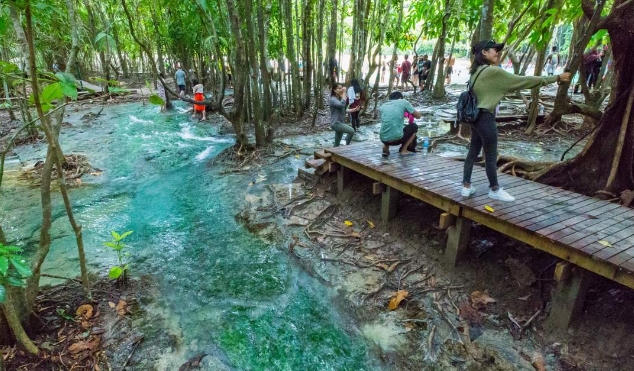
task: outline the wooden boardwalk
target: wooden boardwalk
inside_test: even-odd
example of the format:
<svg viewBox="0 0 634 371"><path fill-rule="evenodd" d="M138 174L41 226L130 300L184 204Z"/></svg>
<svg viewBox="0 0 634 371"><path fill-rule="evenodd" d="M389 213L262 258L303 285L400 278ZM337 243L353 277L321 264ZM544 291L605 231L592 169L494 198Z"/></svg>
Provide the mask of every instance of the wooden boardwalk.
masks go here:
<svg viewBox="0 0 634 371"><path fill-rule="evenodd" d="M392 147L392 153L387 159L381 156L381 142L366 143L324 149L331 155L331 160L343 167L339 173L341 183L347 169L364 175L391 188L416 198L458 217L474 221L592 272L634 289L634 210L620 205L504 174L498 174L500 184L517 200L513 202L503 202L488 198L488 183L484 168L475 165L471 181L477 190L476 194L467 198L460 195L463 167L463 162L428 154L417 153L412 156L401 156L396 153L396 147ZM484 205L492 207L493 212L487 211Z"/></svg>

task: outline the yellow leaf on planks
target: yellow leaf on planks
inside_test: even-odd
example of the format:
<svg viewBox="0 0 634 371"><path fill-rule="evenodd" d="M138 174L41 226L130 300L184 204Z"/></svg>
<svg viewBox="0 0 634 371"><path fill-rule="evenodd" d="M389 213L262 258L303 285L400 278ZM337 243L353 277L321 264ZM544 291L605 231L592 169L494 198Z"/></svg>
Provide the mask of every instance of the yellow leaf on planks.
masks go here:
<svg viewBox="0 0 634 371"><path fill-rule="evenodd" d="M346 226L351 227L353 224L351 221L345 220L344 223Z"/></svg>
<svg viewBox="0 0 634 371"><path fill-rule="evenodd" d="M487 205L484 206L485 210L486 210L490 212L494 212L495 211L491 206Z"/></svg>
<svg viewBox="0 0 634 371"><path fill-rule="evenodd" d="M601 240L597 242L606 247L612 247L612 244L605 240Z"/></svg>

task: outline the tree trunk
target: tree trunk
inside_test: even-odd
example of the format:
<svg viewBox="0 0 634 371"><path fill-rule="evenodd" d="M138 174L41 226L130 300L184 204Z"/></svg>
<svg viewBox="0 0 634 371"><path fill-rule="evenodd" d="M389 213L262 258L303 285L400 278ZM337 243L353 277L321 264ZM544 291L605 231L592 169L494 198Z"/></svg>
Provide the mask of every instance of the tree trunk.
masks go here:
<svg viewBox="0 0 634 371"><path fill-rule="evenodd" d="M327 59L326 63L328 64L329 75L328 78L331 86L338 81L332 81L333 70L331 72L330 61L334 58L336 58L336 52L337 36L338 32L337 27L338 23L337 20L338 0L331 0L330 25L328 36L327 49ZM336 72L338 75L340 71L337 70ZM339 67L336 68L339 69Z"/></svg>
<svg viewBox="0 0 634 371"><path fill-rule="evenodd" d="M263 122L261 102L262 104L262 99L258 82L258 73L259 69L258 64L257 47L256 43L257 37L255 33L255 25L253 17L253 5L250 0L244 3L244 16L248 39L252 41L246 44L250 69L250 92L249 96L251 104L249 106L252 110L252 119L255 130L256 146L264 146L268 143L266 130Z"/></svg>
<svg viewBox="0 0 634 371"><path fill-rule="evenodd" d="M245 132L243 123L244 119L243 114L245 95L245 88L248 83L249 68L246 51L245 40L242 35L242 30L240 21L241 17L236 8L234 0L226 0L226 4L229 17L229 23L234 39L234 61L232 70L234 83L234 106L230 113L231 119L236 135L236 145L240 148L245 148L248 144L248 140Z"/></svg>
<svg viewBox="0 0 634 371"><path fill-rule="evenodd" d="M481 19L479 39L481 40L492 39L493 19L495 3L495 0L484 0L481 10Z"/></svg>
<svg viewBox="0 0 634 371"><path fill-rule="evenodd" d="M437 43L438 47L437 77L432 93L432 97L437 99L445 96L445 92L444 84L445 78L444 70L445 41L446 43L448 23L450 16L451 0L445 0L445 6L444 15L442 19L442 31Z"/></svg>
<svg viewBox="0 0 634 371"><path fill-rule="evenodd" d="M77 63L77 56L79 49L79 30L81 26L78 22L76 17L76 13L75 2L72 0L66 0L66 5L68 12L68 16L70 25L71 41L71 48L68 60L67 61L65 71L67 73L71 73L72 69Z"/></svg>
<svg viewBox="0 0 634 371"><path fill-rule="evenodd" d="M269 24L271 4L270 0L266 0L266 4L262 4L262 0L258 0L257 9L259 44L259 65L263 90L262 99L263 120L268 124L266 142L268 143L272 142L274 131L274 123L270 122L270 118L273 112L272 104L271 83L271 75L269 69L268 40L268 28L265 26ZM264 11L266 8L266 14Z"/></svg>
<svg viewBox="0 0 634 371"><path fill-rule="evenodd" d="M404 0L400 0L398 8L398 15L397 24L393 35L394 39L389 41L393 42L392 56L391 60L389 64L390 68L388 87L387 95L389 96L391 94L394 80L394 75L395 65L397 58L398 42L399 44L401 33L401 29L404 9Z"/></svg>
<svg viewBox="0 0 634 371"><path fill-rule="evenodd" d="M319 110L324 108L323 95L324 67L328 65L328 61L324 60L323 51L323 34L324 14L325 0L319 0L318 12L316 30L317 28L317 35L315 43L317 51L317 60L318 64L317 69L317 75L314 81L315 87L315 98L316 109ZM315 120L313 120L313 127L315 123Z"/></svg>
<svg viewBox="0 0 634 371"><path fill-rule="evenodd" d="M601 190L617 194L626 189L634 189L634 114L632 110L634 102L634 74L628 72L631 68L631 62L634 58L634 33L626 31L634 29L634 17L630 17L634 10L634 2L626 0L616 0L610 14L599 23L599 28L607 28L612 43L614 72L617 77L615 85L615 100L608 106L599 123L596 131L588 141L582 152L573 159L557 164L538 177L541 182L554 185L569 185L579 192L592 195ZM594 3L584 0L584 13L591 18Z"/></svg>
<svg viewBox="0 0 634 371"><path fill-rule="evenodd" d="M303 115L303 106L301 103L301 99L302 95L299 74L299 66L297 58L297 54L295 48L295 41L293 33L292 2L291 0L283 0L284 22L284 26L286 33L287 55L290 65L292 92L291 95L292 107L299 117Z"/></svg>
<svg viewBox="0 0 634 371"><path fill-rule="evenodd" d="M310 100L312 92L311 89L313 64L312 66L311 47L312 41L314 37L313 18L313 10L314 0L303 0L304 6L302 20L302 43L303 65L303 90L304 94L303 105L303 109L306 110L310 107Z"/></svg>

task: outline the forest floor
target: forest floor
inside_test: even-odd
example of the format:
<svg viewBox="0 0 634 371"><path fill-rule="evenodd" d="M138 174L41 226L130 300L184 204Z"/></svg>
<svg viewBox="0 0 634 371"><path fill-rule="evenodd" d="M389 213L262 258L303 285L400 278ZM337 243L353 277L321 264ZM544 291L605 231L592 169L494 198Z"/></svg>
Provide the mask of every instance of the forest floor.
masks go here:
<svg viewBox="0 0 634 371"><path fill-rule="evenodd" d="M569 330L558 334L547 334L542 326L548 311L555 258L479 225L474 225L468 255L453 270L440 263L446 234L436 229L440 211L408 196L399 198L399 214L388 224L380 223L380 199L371 193L371 181L360 176L354 177L343 195L336 195L336 179L328 175L307 180L298 178L294 184L300 195L288 200L273 186L268 190L276 195L248 194L244 209L237 216L252 232L264 238L284 242L289 251L306 270L337 290L341 299L340 305L354 313L362 333L376 344L374 352L386 363L400 370L429 369L511 370L523 369L550 370L634 370L634 320L634 292L606 279L598 278L593 282L582 314ZM95 298L90 308L82 306L78 284L74 283L44 289L37 299L42 328L35 340L45 352L45 357L29 357L17 348L4 348L2 354L7 361L9 370L27 370L74 369L71 365L81 359L80 368L93 370L122 369L126 365L110 365L104 349L106 344L116 344L107 350L132 355L142 335L129 330L118 332L119 339L109 337L109 329L125 326L127 316L137 308L134 298L140 296L146 282L119 287L108 281L98 281L94 288ZM556 130L541 129L535 137L525 135L521 126L508 125L501 131L500 140L507 138L532 142L555 141L566 135L571 141L587 133L579 118L572 118ZM275 138L291 138L329 131L328 112L326 108L317 113L315 126L310 113L278 128ZM8 119L7 111L0 111L0 149L20 123ZM416 107L449 104L460 87L454 87L449 99L431 102L425 93L407 97ZM110 98L105 104L145 100L147 93ZM97 99L76 103L68 109L80 110L104 104ZM191 359L179 371L194 369L197 359ZM392 299L397 304L398 310L386 309ZM235 163L219 161L218 166L235 167ZM370 126L374 121L368 117L361 121Z"/></svg>

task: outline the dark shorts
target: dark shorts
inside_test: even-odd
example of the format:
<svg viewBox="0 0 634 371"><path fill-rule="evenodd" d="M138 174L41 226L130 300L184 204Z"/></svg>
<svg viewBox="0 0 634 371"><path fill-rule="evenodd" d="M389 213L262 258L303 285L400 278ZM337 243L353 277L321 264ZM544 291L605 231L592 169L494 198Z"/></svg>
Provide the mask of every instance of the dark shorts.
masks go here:
<svg viewBox="0 0 634 371"><path fill-rule="evenodd" d="M186 87L185 85L178 85L179 90L180 92L184 92Z"/></svg>
<svg viewBox="0 0 634 371"><path fill-rule="evenodd" d="M451 75L452 73L453 75L453 67L451 66L449 66L447 70L447 76Z"/></svg>
<svg viewBox="0 0 634 371"><path fill-rule="evenodd" d="M409 79L410 75L408 74L402 73L401 77L401 81L404 83L409 81Z"/></svg>
<svg viewBox="0 0 634 371"><path fill-rule="evenodd" d="M412 123L405 126L404 125L403 132L403 137L397 140L389 141L385 142L383 140L383 144L390 146L401 145L405 144L408 141L411 136L416 134L418 130L418 126L417 125Z"/></svg>
<svg viewBox="0 0 634 371"><path fill-rule="evenodd" d="M420 73L419 74L419 80L426 80L428 76L428 74Z"/></svg>

